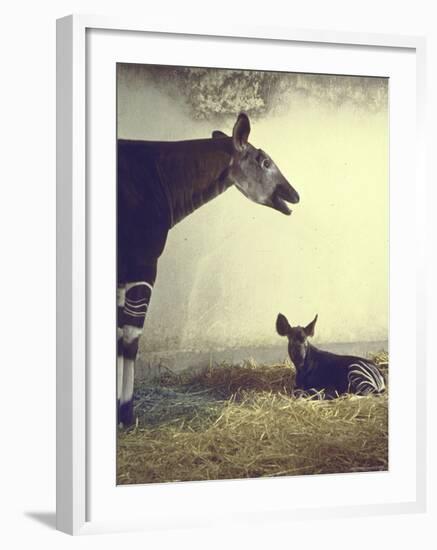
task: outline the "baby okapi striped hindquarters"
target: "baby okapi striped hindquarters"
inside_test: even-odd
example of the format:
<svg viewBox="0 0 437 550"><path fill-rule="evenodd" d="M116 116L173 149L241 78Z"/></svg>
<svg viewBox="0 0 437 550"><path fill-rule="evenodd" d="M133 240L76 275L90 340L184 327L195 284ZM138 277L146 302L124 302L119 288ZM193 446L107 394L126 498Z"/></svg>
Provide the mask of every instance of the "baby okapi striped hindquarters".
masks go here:
<svg viewBox="0 0 437 550"><path fill-rule="evenodd" d="M124 426L133 422L133 394L135 365L139 341L157 272L157 262L164 249L168 232L174 225L233 185L252 201L270 207L287 215L292 213L285 202L298 203L299 197L267 153L249 144L250 123L247 115L240 112L230 137L219 131L213 132L212 138L177 142L160 142L118 139L117 172L117 281L118 327L117 389L118 399L118 419Z"/></svg>
<svg viewBox="0 0 437 550"><path fill-rule="evenodd" d="M288 350L290 357L296 368L296 377L295 388L308 392L313 391L324 392L327 398L332 398L345 393L351 393L359 395L378 394L384 392L386 387L384 378L378 367L372 361L356 356L340 355L321 350L310 344L308 338L313 336L317 319L317 315L311 323L304 327L299 326L291 327L285 315L279 314L276 323L277 334L288 337Z"/></svg>

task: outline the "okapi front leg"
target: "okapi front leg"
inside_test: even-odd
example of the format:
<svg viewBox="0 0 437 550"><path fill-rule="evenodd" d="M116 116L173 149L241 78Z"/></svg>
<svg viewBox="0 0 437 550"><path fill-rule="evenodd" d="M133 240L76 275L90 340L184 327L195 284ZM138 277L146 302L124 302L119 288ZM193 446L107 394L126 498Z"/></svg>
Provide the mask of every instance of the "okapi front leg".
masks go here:
<svg viewBox="0 0 437 550"><path fill-rule="evenodd" d="M123 385L123 368L124 364L123 349L123 336L124 316L125 294L125 285L118 285L117 288L117 421L120 422L118 417L120 408L120 403Z"/></svg>
<svg viewBox="0 0 437 550"><path fill-rule="evenodd" d="M133 420L133 401L134 383L135 363L137 356L139 340L143 330L144 321L151 295L152 287L148 282L135 282L126 285L125 298L125 302L123 312L123 334L122 338L123 358L123 374L122 389L120 399L119 418L119 422L126 426L132 424Z"/></svg>

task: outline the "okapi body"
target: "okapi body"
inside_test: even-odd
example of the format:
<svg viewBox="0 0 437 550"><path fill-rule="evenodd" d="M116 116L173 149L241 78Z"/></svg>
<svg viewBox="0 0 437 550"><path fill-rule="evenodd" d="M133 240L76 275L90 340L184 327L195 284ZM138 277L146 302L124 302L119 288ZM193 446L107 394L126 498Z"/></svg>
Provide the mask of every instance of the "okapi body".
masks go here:
<svg viewBox="0 0 437 550"><path fill-rule="evenodd" d="M351 393L359 395L378 394L384 392L386 387L384 378L376 364L366 359L355 356L334 354L317 348L308 342L308 337L314 336L314 331L318 316L305 327L298 326L291 327L286 317L278 313L276 324L277 334L288 337L288 351L291 359L296 369L296 377L295 388L304 392L324 392L325 397L332 398L345 393Z"/></svg>
<svg viewBox="0 0 437 550"><path fill-rule="evenodd" d="M118 421L125 426L133 422L133 393L135 364L139 341L157 273L157 262L164 249L168 232L172 227L200 207L234 185L247 197L253 201L273 208L287 215L291 213L285 201L297 204L299 196L267 154L249 144L250 122L246 114L240 113L234 126L231 138L219 131L213 132L212 138L177 142L162 142L118 140L117 173L117 244L118 248L117 267L118 342L117 367Z"/></svg>

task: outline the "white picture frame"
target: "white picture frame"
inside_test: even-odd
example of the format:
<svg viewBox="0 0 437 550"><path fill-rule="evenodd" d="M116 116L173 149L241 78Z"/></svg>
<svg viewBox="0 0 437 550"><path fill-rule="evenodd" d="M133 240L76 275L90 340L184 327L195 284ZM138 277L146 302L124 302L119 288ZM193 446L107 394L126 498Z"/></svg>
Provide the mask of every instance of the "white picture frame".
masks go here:
<svg viewBox="0 0 437 550"><path fill-rule="evenodd" d="M180 28L170 25L101 17L75 15L58 20L57 25L57 441L57 529L72 534L154 528L161 526L205 525L218 519L228 521L254 521L261 517L265 519L307 518L424 511L426 498L425 429L426 425L425 380L425 279L424 218L426 195L424 170L424 109L425 41L422 37L344 33L276 28L253 28L233 25L228 28ZM416 207L409 212L416 230L407 245L415 255L410 275L405 278L408 306L416 315L414 346L405 354L414 357L416 368L414 381L416 409L410 435L416 439L407 468L411 483L403 498L387 487L389 498L373 502L371 496L361 502L359 496L352 502L340 501L329 507L323 504L298 506L280 494L292 486L303 491L309 482L313 488L326 481L326 491L332 483L326 475L319 481L315 475L311 481L300 478L148 486L149 496L137 514L117 515L115 507L90 515L91 502L117 499L126 508L132 488L119 487L115 496L101 486L110 478L102 478L100 485L93 486L96 469L96 443L102 450L113 435L114 417L110 416L99 420L101 429L92 428L92 422L96 422L95 386L92 382L92 343L96 333L89 331L92 290L89 268L90 229L96 214L95 207L91 207L89 182L92 160L90 148L89 118L93 103L90 97L89 82L97 65L86 56L102 47L92 37L95 31L105 34L117 53L116 36L128 36L135 41L148 36L163 42L171 39L203 40L214 39L262 48L274 48L275 44L313 46L320 49L336 48L338 58L363 54L363 61L369 51L381 56L385 51L408 56L415 69L409 97L400 98L408 108L405 114L414 133L405 143L395 144L396 137L392 135L392 147L400 147L391 159L391 173L413 175L410 184ZM196 499L206 503L211 493L219 504L231 496L243 511L240 515L231 505L219 515L211 503L210 514L204 515L195 506ZM399 222L407 206L402 198L392 212L391 235L403 231ZM165 60L175 58L175 64L180 64L184 54L178 47L178 60L174 50L162 48ZM132 45L120 51L121 61L141 61L128 53ZM336 482L353 487L355 474L349 474ZM401 150L413 146L417 154L402 160ZM189 509L178 512L187 499L191 499ZM273 507L267 499L277 494L277 504ZM391 117L391 133L399 120ZM113 458L108 454L108 467L101 470L110 470ZM135 491L141 503L143 487ZM396 302L390 318L397 318ZM378 76L392 76L382 69ZM365 482L371 487L373 482L370 475ZM101 466L104 455L101 451L98 460ZM397 421L391 415L391 429ZM107 53L108 66L114 61ZM176 503L164 512L167 503ZM336 69L327 65L325 73ZM108 388L102 381L102 392ZM260 500L255 497L264 493Z"/></svg>

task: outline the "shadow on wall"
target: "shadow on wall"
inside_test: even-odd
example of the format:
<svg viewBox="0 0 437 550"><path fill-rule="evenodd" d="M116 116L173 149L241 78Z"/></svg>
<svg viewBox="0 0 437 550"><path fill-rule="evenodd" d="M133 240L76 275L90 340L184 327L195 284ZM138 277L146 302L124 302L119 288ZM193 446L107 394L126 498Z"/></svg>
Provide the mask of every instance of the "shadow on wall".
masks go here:
<svg viewBox="0 0 437 550"><path fill-rule="evenodd" d="M40 512L34 511L36 512L25 512L24 515L29 518L53 530L56 529L56 512Z"/></svg>

